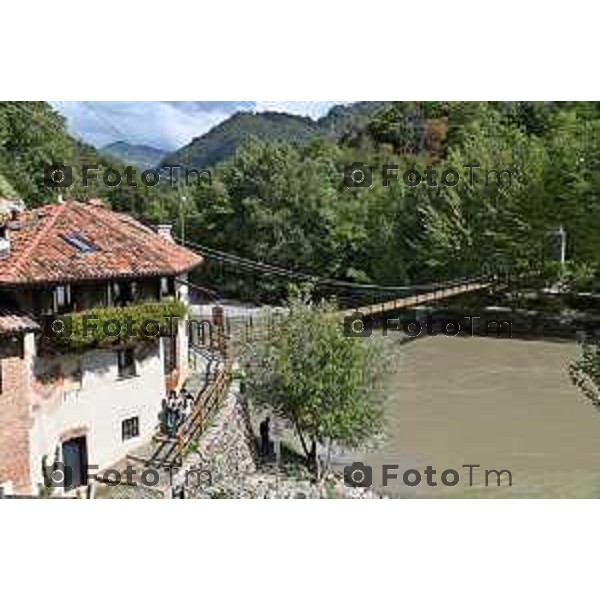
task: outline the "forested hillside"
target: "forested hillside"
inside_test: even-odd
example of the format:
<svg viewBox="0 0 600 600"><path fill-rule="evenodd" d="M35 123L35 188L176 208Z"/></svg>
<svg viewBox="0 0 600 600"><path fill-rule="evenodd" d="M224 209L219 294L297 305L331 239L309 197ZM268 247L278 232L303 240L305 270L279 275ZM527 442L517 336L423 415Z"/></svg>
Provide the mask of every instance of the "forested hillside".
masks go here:
<svg viewBox="0 0 600 600"><path fill-rule="evenodd" d="M187 145L173 153L166 156L163 160L163 164L175 164L188 167L203 168L214 165L234 155L235 151L253 137L267 141L305 141L318 134L318 129L314 121L310 118L280 113L264 113L254 114L240 111L221 123L202 136L195 138Z"/></svg>
<svg viewBox="0 0 600 600"><path fill-rule="evenodd" d="M117 141L100 148L100 154L119 161L125 164L139 167L142 169L149 169L157 167L167 152L147 145L131 144L124 141Z"/></svg>
<svg viewBox="0 0 600 600"><path fill-rule="evenodd" d="M364 126L375 112L386 104L382 102L361 102L348 105L338 105L333 107L326 116L316 121L307 117L275 112L252 113L248 112L238 112L201 136L193 139L190 143L163 159L163 164L177 164L185 167L202 168L213 166L232 157L241 146L252 140L267 142L288 142L292 144L303 144L315 138L324 138L336 140L354 128Z"/></svg>
<svg viewBox="0 0 600 600"><path fill-rule="evenodd" d="M251 142L218 172L214 186L191 195L195 201L188 216L188 238L250 258L327 276L383 284L401 284L476 273L485 268L495 270L536 265L557 258L557 228L563 226L567 233L569 257L580 272L594 273L600 256L600 111L597 103L477 103L397 102L379 112L363 126L348 131L339 142L318 139L303 147L285 143ZM440 173L450 166L463 175L455 187L404 184L401 174L404 169L417 168L422 174L429 165ZM218 265L210 275L238 290L279 290L279 283L262 276L241 282L225 267ZM372 187L346 189L342 176L344 166L359 161L374 167ZM488 185L466 178L465 165L479 165L479 171L509 169L513 175L510 187L492 178ZM384 187L379 174L384 164L399 164L398 179Z"/></svg>
<svg viewBox="0 0 600 600"><path fill-rule="evenodd" d="M565 228L570 269L586 281L589 289L595 289L600 250L600 110L598 103L479 103L398 102L372 107L362 105L359 112L340 107L324 118L336 135L312 135L321 126L308 119L268 114L259 122L272 124L275 119L288 141L231 138L232 156L214 167L212 185L192 186L188 189L150 188L82 189L77 180L69 194L78 197L106 197L116 209L129 211L148 221L168 220L181 228L180 197L185 194L186 240L254 259L315 274L366 283L403 284L476 273L483 268L495 270L537 265L557 258L557 228ZM111 163L92 148L75 141L65 131L63 119L44 103L0 103L0 194L21 196L31 205L56 199L56 192L43 186L44 165L60 159L70 164ZM282 281L244 274L209 260L196 277L238 296L271 299L282 294ZM372 186L348 188L343 181L344 166L360 161L373 168ZM423 174L428 167L436 170L438 185L407 185L401 176L405 169L417 169ZM479 165L479 172L510 170L513 184L498 179L470 181L464 165ZM450 167L462 175L457 186L440 185L440 174ZM398 165L397 178L384 186L381 175L383 165Z"/></svg>
<svg viewBox="0 0 600 600"><path fill-rule="evenodd" d="M3 195L11 195L15 193L34 204L42 202L50 197L43 183L44 170L46 165L53 162L71 160L78 150L77 143L65 132L64 119L43 102L0 102L0 185Z"/></svg>
<svg viewBox="0 0 600 600"><path fill-rule="evenodd" d="M145 213L151 217L161 206L160 201L168 202L173 192L163 186L157 189L143 186L133 187L107 187L102 180L103 169L114 167L123 172L125 165L115 159L101 155L94 147L80 142L68 134L64 118L45 102L0 102L0 196L17 196L24 199L29 207L57 200L58 193L68 197L81 198L103 197L116 207L129 210L133 207L140 213ZM46 171L53 163L61 163L72 168L73 176L73 185L67 189L49 187L45 180ZM86 188L81 183L82 165L99 166L96 179L90 181Z"/></svg>

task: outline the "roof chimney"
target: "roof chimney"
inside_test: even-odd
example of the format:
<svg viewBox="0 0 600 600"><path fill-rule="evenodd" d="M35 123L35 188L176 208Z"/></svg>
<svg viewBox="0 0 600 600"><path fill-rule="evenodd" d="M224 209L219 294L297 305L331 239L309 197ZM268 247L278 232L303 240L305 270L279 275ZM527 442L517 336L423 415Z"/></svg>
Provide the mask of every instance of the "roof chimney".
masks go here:
<svg viewBox="0 0 600 600"><path fill-rule="evenodd" d="M98 198L91 198L87 200L87 203L93 206L106 207L106 203L102 199Z"/></svg>
<svg viewBox="0 0 600 600"><path fill-rule="evenodd" d="M157 231L158 235L171 242L173 242L174 241L171 233L172 227L172 225L168 224L160 224L158 225L157 226Z"/></svg>

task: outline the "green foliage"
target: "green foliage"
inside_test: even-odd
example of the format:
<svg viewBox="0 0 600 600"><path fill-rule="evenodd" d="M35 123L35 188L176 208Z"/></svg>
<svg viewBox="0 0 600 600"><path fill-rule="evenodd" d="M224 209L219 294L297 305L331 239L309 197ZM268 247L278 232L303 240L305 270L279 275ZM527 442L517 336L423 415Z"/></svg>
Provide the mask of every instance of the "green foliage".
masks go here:
<svg viewBox="0 0 600 600"><path fill-rule="evenodd" d="M160 302L147 302L135 304L124 307L116 307L93 309L69 314L62 317L66 322L71 321L71 335L67 337L57 337L54 343L64 352L79 352L94 348L110 347L124 344L133 345L157 338L158 334L176 332L176 318L183 318L186 313L185 305L177 300ZM161 328L159 332L154 324L145 327L145 323L160 323Z"/></svg>
<svg viewBox="0 0 600 600"><path fill-rule="evenodd" d="M378 101L365 101L353 103L348 105L337 105L331 108L325 116L317 121L322 136L328 139L339 139L348 136L352 136L352 132L359 131L364 128L375 115L386 107L390 103Z"/></svg>
<svg viewBox="0 0 600 600"><path fill-rule="evenodd" d="M596 266L586 263L577 263L569 261L566 266L566 272L564 276L565 285L568 290L572 292L578 292L596 290L598 286L598 274Z"/></svg>
<svg viewBox="0 0 600 600"><path fill-rule="evenodd" d="M573 383L580 391L586 400L590 402L595 408L600 408L600 341L596 339L584 341L581 345L581 354L578 360L569 367L569 374Z"/></svg>
<svg viewBox="0 0 600 600"><path fill-rule="evenodd" d="M339 183L339 174L335 164L336 150L334 145L313 145L303 150L284 144L273 145L255 141L246 146L231 163L223 167L215 184L209 188L198 188L192 192L193 203L192 212L188 216L188 236L225 250L230 249L248 258L295 267L306 267L315 272L333 274L339 271L350 241L349 237L354 235L351 213L345 219L335 205ZM255 287L259 292L283 295L282 281L269 281L264 279ZM246 282L230 282L230 292L253 287ZM220 272L213 275L221 287L228 288L219 278Z"/></svg>
<svg viewBox="0 0 600 600"><path fill-rule="evenodd" d="M165 156L166 152L149 146L130 144L124 141L117 141L101 148L100 153L121 163L138 167L143 170L157 167Z"/></svg>
<svg viewBox="0 0 600 600"><path fill-rule="evenodd" d="M261 113L257 114L242 112L238 112L202 136L193 140L187 145L164 158L163 164L176 164L188 167L203 168L214 165L232 156L238 147L253 139L275 142L280 141L306 141L318 134L318 128L313 120L308 118L280 113Z"/></svg>
<svg viewBox="0 0 600 600"><path fill-rule="evenodd" d="M415 154L424 150L425 109L426 103L410 102L394 102L391 106L375 115L366 128L376 144L386 144L392 147L396 153L406 153Z"/></svg>
<svg viewBox="0 0 600 600"><path fill-rule="evenodd" d="M174 210L170 205L174 205L179 193L163 184L156 187L142 186L139 168L132 178L135 186L122 185L118 187L107 186L101 178L106 169L115 168L123 175L126 166L113 158L100 155L95 148L76 140L67 133L64 119L45 102L0 102L0 196L20 197L31 207L55 201L59 193L76 199L101 198L107 199L113 207L154 221ZM46 187L44 178L47 167L55 163L73 167L73 186L67 189ZM83 187L82 174L83 166L98 167L95 180L90 178L87 186Z"/></svg>
<svg viewBox="0 0 600 600"><path fill-rule="evenodd" d="M115 208L149 222L167 221L176 223L176 233L181 234L181 215L185 216L187 240L257 260L325 277L386 285L402 285L476 274L481 270L498 271L538 267L557 258L556 235L551 234L562 226L567 233L567 256L577 267L568 271L563 282L576 290L596 290L595 268L600 252L600 113L598 102L374 102L335 107L319 121L277 113L238 113L165 160L195 167L213 166L213 184L174 189L164 186L107 188L101 181L102 170L119 164L71 138L65 131L64 120L45 103L0 102L0 195L20 195L31 205L54 200L57 192L43 187L43 166L56 160L75 165L100 164L97 182L84 189L78 175L69 194L77 198L103 197ZM286 282L280 278L254 274L208 260L201 272L202 284L217 288L224 294L251 300L278 301L285 297ZM411 167L422 172L432 165L439 174L451 167L462 176L456 187L403 184L402 172ZM374 184L368 188L345 189L342 180L343 167L358 161L374 167ZM511 171L511 186L485 180L485 170ZM385 164L397 164L399 180L383 187L380 174ZM469 180L467 164L479 164L474 183ZM183 194L190 200L182 208L179 201Z"/></svg>
<svg viewBox="0 0 600 600"><path fill-rule="evenodd" d="M326 116L316 121L306 117L274 112L253 113L249 112L238 112L203 135L194 139L187 145L164 158L163 164L178 164L186 167L203 168L214 166L233 157L240 147L252 140L275 143L284 142L295 144L304 144L315 138L336 139L346 134L354 128L364 125L370 116L386 103L380 102L361 102L346 106L337 106L332 108Z"/></svg>
<svg viewBox="0 0 600 600"><path fill-rule="evenodd" d="M540 284L546 288L555 287L564 292L569 292L574 293L586 291L595 291L599 288L598 271L597 264L593 264L582 262L570 261L566 261L564 265L557 261L550 261L545 264L543 269L540 274Z"/></svg>
<svg viewBox="0 0 600 600"><path fill-rule="evenodd" d="M325 303L312 304L306 296L294 295L289 303L289 311L267 343L256 344L245 361L247 389L254 401L270 408L293 425L299 436L305 453L310 456L311 452L308 442L323 444L337 443L353 446L364 442L380 431L386 364L380 345L374 344L368 339L345 337L341 318L333 305Z"/></svg>
<svg viewBox="0 0 600 600"><path fill-rule="evenodd" d="M0 172L0 198L17 198L17 193L15 189Z"/></svg>
<svg viewBox="0 0 600 600"><path fill-rule="evenodd" d="M63 118L51 109L45 102L0 102L0 171L15 189L19 195L33 203L40 203L50 196L49 191L44 187L43 180L45 166L54 162L64 161L68 159L72 142L65 131Z"/></svg>
<svg viewBox="0 0 600 600"><path fill-rule="evenodd" d="M567 233L569 259L594 266L600 253L600 197L600 112L595 103L461 102L399 102L370 107L369 118L357 119L339 141L314 140L301 146L280 142L249 141L232 158L217 169L213 188L192 191L189 239L250 258L330 277L368 283L400 285L492 271L530 269L556 257L555 238L550 234L562 225ZM254 300L277 300L284 296L284 286L280 279L249 275L210 264L202 275L226 292ZM430 165L439 173L451 167L462 176L457 186L406 186L401 180L402 171L414 167L422 173ZM345 189L342 183L342 167L357 161L374 167L374 184L369 188ZM379 175L383 164L399 164L399 180L384 188ZM492 174L486 180L485 171L510 171L511 185ZM579 277L578 289L585 289L588 277ZM473 182L465 165L476 165Z"/></svg>

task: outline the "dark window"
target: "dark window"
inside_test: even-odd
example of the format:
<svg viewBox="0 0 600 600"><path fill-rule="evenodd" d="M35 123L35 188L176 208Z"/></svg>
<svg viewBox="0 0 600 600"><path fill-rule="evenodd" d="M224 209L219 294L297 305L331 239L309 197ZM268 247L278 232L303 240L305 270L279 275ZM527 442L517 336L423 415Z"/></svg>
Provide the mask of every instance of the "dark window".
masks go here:
<svg viewBox="0 0 600 600"><path fill-rule="evenodd" d="M136 375L136 371L134 351L133 349L118 350L118 373L121 378L131 377Z"/></svg>
<svg viewBox="0 0 600 600"><path fill-rule="evenodd" d="M44 315L53 314L54 310L54 303L53 290L45 289L37 291L33 295L33 300L34 312L37 314L42 314Z"/></svg>
<svg viewBox="0 0 600 600"><path fill-rule="evenodd" d="M135 417L129 418L122 421L122 441L137 437L139 436L139 417Z"/></svg>
<svg viewBox="0 0 600 600"><path fill-rule="evenodd" d="M64 240L82 252L87 253L91 253L96 252L98 248L93 244L85 239L80 235L76 233L73 233L62 236Z"/></svg>

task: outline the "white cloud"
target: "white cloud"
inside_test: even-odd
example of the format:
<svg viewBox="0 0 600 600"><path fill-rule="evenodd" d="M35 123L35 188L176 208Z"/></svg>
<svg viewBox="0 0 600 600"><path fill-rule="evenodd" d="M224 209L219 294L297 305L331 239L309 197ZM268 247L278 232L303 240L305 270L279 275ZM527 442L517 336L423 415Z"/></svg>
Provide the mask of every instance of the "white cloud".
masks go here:
<svg viewBox="0 0 600 600"><path fill-rule="evenodd" d="M144 144L167 150L173 150L186 144L193 138L201 135L239 110L275 111L308 116L316 119L324 115L335 102L255 101L191 102L69 102L58 101L50 103L67 118L69 130L82 139L99 147L118 140L124 140L130 143Z"/></svg>
<svg viewBox="0 0 600 600"><path fill-rule="evenodd" d="M67 118L69 130L84 140L98 146L119 140L124 140L132 143L149 145L170 150L187 143L190 139L203 133L238 109L238 104L230 103L215 103L208 111L206 107L194 107L189 103L155 102L52 102L53 106ZM243 103L239 103L239 108L244 108Z"/></svg>

